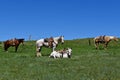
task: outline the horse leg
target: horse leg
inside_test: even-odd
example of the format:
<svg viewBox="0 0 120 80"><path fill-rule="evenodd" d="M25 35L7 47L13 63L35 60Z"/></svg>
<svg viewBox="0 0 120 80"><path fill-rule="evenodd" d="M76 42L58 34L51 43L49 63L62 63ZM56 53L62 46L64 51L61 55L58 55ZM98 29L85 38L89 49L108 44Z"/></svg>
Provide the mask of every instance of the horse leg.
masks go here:
<svg viewBox="0 0 120 80"><path fill-rule="evenodd" d="M43 47L36 47L36 56L38 57L42 56L41 53L41 48Z"/></svg>
<svg viewBox="0 0 120 80"><path fill-rule="evenodd" d="M5 49L5 52L8 52L8 48L10 47L5 47L4 51Z"/></svg>
<svg viewBox="0 0 120 80"><path fill-rule="evenodd" d="M4 49L7 53L8 52L8 48L11 46L8 45L4 45Z"/></svg>
<svg viewBox="0 0 120 80"><path fill-rule="evenodd" d="M104 46L105 51L107 48L108 43L105 43Z"/></svg>
<svg viewBox="0 0 120 80"><path fill-rule="evenodd" d="M54 52L56 47L55 48L55 45L52 49Z"/></svg>
<svg viewBox="0 0 120 80"><path fill-rule="evenodd" d="M15 52L17 52L18 46L19 45L15 46Z"/></svg>
<svg viewBox="0 0 120 80"><path fill-rule="evenodd" d="M98 49L98 47L99 43L95 43L95 48Z"/></svg>

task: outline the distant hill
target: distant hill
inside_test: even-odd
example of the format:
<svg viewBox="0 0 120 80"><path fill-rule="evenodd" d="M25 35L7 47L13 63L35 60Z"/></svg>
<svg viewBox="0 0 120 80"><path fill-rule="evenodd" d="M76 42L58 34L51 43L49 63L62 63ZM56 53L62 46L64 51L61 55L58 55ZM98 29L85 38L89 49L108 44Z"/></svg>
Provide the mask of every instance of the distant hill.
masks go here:
<svg viewBox="0 0 120 80"><path fill-rule="evenodd" d="M56 59L50 58L48 57L51 52L51 50L52 49L43 47L41 52L43 56L41 57L35 57L36 48L35 43L35 41L25 41L25 45L24 46L20 45L16 54L14 51L14 47L10 47L8 53L3 51L3 46L0 47L1 48L0 51L0 79L3 80L16 80L14 79L21 80L62 80L60 79L65 80L119 80L120 78L120 71L119 73L120 65L120 47L119 42L117 43L113 42L115 41L110 42L109 47L108 45L108 50L104 50L102 47L102 45L100 45L100 50L96 50L93 43L93 39L92 38L88 39L89 38L85 39L81 39L69 40L65 40L65 42L63 45L61 44L58 45L57 50L62 49L67 47L71 47L73 51L72 53L72 57L69 59ZM91 43L91 45L89 45L89 44L89 39Z"/></svg>

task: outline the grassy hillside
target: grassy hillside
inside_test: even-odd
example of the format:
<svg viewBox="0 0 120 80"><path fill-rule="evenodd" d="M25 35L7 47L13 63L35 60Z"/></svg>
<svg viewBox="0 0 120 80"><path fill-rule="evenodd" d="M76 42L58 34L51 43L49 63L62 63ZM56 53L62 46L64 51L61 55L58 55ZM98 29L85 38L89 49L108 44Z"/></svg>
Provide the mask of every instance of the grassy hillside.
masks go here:
<svg viewBox="0 0 120 80"><path fill-rule="evenodd" d="M14 51L14 47L10 47L8 53L4 52L3 47L3 46L1 43L0 50L0 80L119 80L120 78L120 47L119 43L120 42L116 43L113 41L111 41L108 47L108 50L104 50L102 47L102 45L100 46L100 50L96 50L93 44L93 40L91 38L91 45L88 44L88 39L77 39L75 40L66 40L64 44L60 44L57 48L59 51L59 49L63 49L65 47L72 47L73 50L72 57L71 59L53 59L48 57L51 52L51 49L47 48L43 48L42 51L42 57L35 57L35 41L27 41L24 46L20 45L16 54Z"/></svg>

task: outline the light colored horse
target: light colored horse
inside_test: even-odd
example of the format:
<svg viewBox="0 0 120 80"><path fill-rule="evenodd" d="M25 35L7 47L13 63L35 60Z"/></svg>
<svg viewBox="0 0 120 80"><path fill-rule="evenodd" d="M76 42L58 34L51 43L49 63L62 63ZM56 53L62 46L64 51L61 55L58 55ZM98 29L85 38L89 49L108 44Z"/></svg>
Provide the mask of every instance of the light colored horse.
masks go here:
<svg viewBox="0 0 120 80"><path fill-rule="evenodd" d="M103 44L104 44L104 48L106 49L108 45L108 44L111 40L118 41L118 38L114 36L107 36L103 35L105 36L99 36L94 38L94 40L95 48L98 49L100 47L98 47L100 43Z"/></svg>
<svg viewBox="0 0 120 80"><path fill-rule="evenodd" d="M50 48L53 48L54 41L52 36L51 38L41 39L36 41L36 55L37 57L41 56L41 50L43 46Z"/></svg>
<svg viewBox="0 0 120 80"><path fill-rule="evenodd" d="M61 37L54 37L56 38L50 37L52 38L41 39L36 41L36 55L37 57L41 56L41 50L43 46L45 46L51 48L52 48L53 52L54 51L58 44L58 43L62 42L60 43L64 43L64 36L59 36Z"/></svg>
<svg viewBox="0 0 120 80"><path fill-rule="evenodd" d="M49 57L51 57L55 59L58 58L71 58L72 50L72 48L68 48L63 50L57 51L53 51L50 55Z"/></svg>

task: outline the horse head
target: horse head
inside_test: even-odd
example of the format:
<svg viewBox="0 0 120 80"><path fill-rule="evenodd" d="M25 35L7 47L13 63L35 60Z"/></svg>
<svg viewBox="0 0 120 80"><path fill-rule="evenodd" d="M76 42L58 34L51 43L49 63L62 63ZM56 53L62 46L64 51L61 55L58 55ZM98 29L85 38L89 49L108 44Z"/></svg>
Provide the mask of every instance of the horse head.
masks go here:
<svg viewBox="0 0 120 80"><path fill-rule="evenodd" d="M118 38L114 36L110 36L110 38L111 40L118 41Z"/></svg>
<svg viewBox="0 0 120 80"><path fill-rule="evenodd" d="M116 37L114 37L114 41L118 41L118 38Z"/></svg>
<svg viewBox="0 0 120 80"><path fill-rule="evenodd" d="M58 40L58 43L60 43L60 41L63 45L64 41L64 36L60 36Z"/></svg>
<svg viewBox="0 0 120 80"><path fill-rule="evenodd" d="M24 38L20 38L22 39L15 39L20 43L18 44L22 43L24 46Z"/></svg>
<svg viewBox="0 0 120 80"><path fill-rule="evenodd" d="M68 48L67 50L68 52L68 56L70 59L72 52L72 48Z"/></svg>

